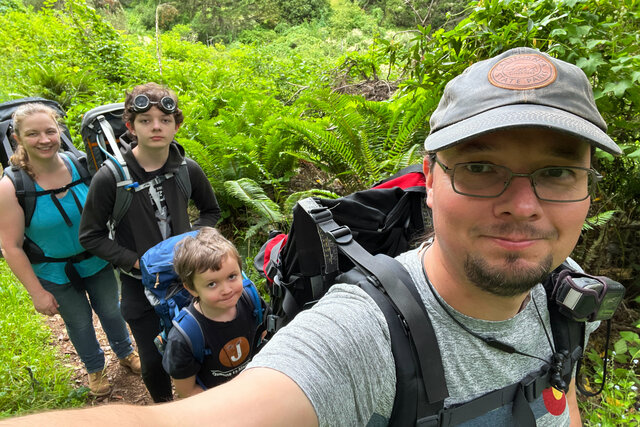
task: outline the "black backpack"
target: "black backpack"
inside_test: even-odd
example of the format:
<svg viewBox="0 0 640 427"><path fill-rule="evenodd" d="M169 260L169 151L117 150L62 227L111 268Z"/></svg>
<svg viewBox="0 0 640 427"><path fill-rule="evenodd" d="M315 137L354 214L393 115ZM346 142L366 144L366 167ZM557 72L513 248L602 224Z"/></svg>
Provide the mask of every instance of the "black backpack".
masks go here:
<svg viewBox="0 0 640 427"><path fill-rule="evenodd" d="M3 169L9 166L9 159L14 152L17 146L17 142L12 137L13 131L12 120L12 116L16 109L22 105L29 103L42 103L52 108L58 113L60 117L67 117L60 104L55 101L37 97L29 97L5 102L0 104L0 138L3 140L0 148L0 161ZM76 149L72 142L70 134L67 128L63 124L58 124L61 128L61 146L62 150L72 152L77 158L81 157L80 151Z"/></svg>
<svg viewBox="0 0 640 427"><path fill-rule="evenodd" d="M388 180L386 186L401 185L402 187L385 188L377 187L334 200L311 198L301 200L293 209L293 223L289 234L272 234L254 261L254 267L267 278L273 313L266 319L269 332L274 333L292 319L300 311L312 306L335 283L351 283L359 286L369 294L384 314L390 329L392 349L396 366L396 394L389 425L402 426L416 425L425 426L457 425L513 401L514 418L524 425L535 425L535 419L527 403L536 400L548 386L567 385L571 380L573 368L582 355L584 347L584 321L575 321L562 314L555 300L554 279L570 268L564 264L551 274L545 284L556 353L552 364L528 375L519 382L486 394L466 403L444 409L444 401L448 396L441 355L431 322L414 283L406 269L393 257L409 249L413 240L425 232L430 216L425 204L424 176L420 182L411 179L411 172L422 174L416 166L412 171L403 170ZM407 180L421 184L406 185ZM488 344L500 347L500 342Z"/></svg>
<svg viewBox="0 0 640 427"><path fill-rule="evenodd" d="M271 298L272 314L268 319L268 330L273 333L290 321L298 312L312 305L325 294L340 273L348 271L355 265L349 254L341 253L336 246L327 240L326 232L339 241L344 238L354 238L367 253L395 256L409 249L414 238L425 232L425 224L430 224L430 214L425 202L425 183L421 165L414 165L403 169L395 175L374 185L372 189L354 193L348 196L336 199L306 198L297 203L293 210L293 221L289 235L273 231L254 261L254 266L266 278ZM333 218L339 226L336 230L320 230L324 220Z"/></svg>

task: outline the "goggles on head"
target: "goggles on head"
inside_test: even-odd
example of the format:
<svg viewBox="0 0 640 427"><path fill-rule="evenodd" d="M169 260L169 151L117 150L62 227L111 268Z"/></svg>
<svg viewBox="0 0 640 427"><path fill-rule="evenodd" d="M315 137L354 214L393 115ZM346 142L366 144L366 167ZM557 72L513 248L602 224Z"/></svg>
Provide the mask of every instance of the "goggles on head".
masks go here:
<svg viewBox="0 0 640 427"><path fill-rule="evenodd" d="M176 111L177 107L176 101L169 96L165 96L160 99L160 101L151 101L148 96L144 94L140 94L135 97L130 107L131 110L136 113L142 113L147 112L155 104L160 110L166 114L172 114Z"/></svg>

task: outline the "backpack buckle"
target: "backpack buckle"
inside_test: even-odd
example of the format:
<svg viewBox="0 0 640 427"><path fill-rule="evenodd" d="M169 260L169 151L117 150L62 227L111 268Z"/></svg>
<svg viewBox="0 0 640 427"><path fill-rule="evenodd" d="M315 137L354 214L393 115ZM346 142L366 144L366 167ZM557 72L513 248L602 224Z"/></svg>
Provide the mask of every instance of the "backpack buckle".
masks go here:
<svg viewBox="0 0 640 427"><path fill-rule="evenodd" d="M305 207L305 210L312 219L316 224L324 222L332 219L333 215L327 207L315 204L318 206L309 207Z"/></svg>
<svg viewBox="0 0 640 427"><path fill-rule="evenodd" d="M282 317L275 315L272 314L267 316L266 321L266 328L267 332L272 333L274 333L281 327L282 323Z"/></svg>
<svg viewBox="0 0 640 427"><path fill-rule="evenodd" d="M444 425L441 415L442 415L442 410L437 414L421 418L416 421L416 427L439 427Z"/></svg>
<svg viewBox="0 0 640 427"><path fill-rule="evenodd" d="M329 231L328 232L336 243L344 245L349 243L353 240L353 236L349 227L344 225Z"/></svg>
<svg viewBox="0 0 640 427"><path fill-rule="evenodd" d="M549 381L549 370L544 368L535 374L531 374L524 378L520 383L524 393L524 395L528 402L534 402L550 384Z"/></svg>

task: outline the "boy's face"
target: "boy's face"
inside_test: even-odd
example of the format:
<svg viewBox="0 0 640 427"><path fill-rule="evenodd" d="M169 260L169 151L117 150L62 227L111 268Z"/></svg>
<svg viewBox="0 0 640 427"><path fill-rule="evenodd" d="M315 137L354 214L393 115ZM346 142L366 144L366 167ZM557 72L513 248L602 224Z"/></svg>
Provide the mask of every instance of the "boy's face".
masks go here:
<svg viewBox="0 0 640 427"><path fill-rule="evenodd" d="M170 144L181 125L176 124L174 114L166 114L155 106L152 106L147 112L137 114L133 122L126 124L131 133L137 137L138 144L146 148L165 148Z"/></svg>
<svg viewBox="0 0 640 427"><path fill-rule="evenodd" d="M241 270L237 261L234 257L228 256L223 259L220 270L214 271L210 269L202 273L196 273L193 280L194 290L186 288L193 296L200 298L200 305L209 310L207 314L219 315L230 309L234 308L242 294L243 288Z"/></svg>

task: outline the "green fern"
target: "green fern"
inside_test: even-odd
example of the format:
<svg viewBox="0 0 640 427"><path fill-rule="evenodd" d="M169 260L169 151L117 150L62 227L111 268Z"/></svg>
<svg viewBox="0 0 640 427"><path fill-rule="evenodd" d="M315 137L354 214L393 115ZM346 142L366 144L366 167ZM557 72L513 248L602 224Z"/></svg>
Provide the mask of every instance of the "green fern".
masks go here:
<svg viewBox="0 0 640 427"><path fill-rule="evenodd" d="M394 115L394 120L389 127L390 131L397 126L397 133L393 134L389 133L384 147L389 151L390 157L396 158L402 156L416 144L415 137L419 138L421 145L426 133L428 118L436 105L436 101L430 100L425 96L408 97L408 96L398 101L400 104L396 115Z"/></svg>
<svg viewBox="0 0 640 427"><path fill-rule="evenodd" d="M285 201L283 210L288 216L291 213L296 203L300 200L309 197L318 197L322 198L335 199L340 197L339 195L333 192L325 190L319 189L313 189L309 190L297 192L290 195Z"/></svg>
<svg viewBox="0 0 640 427"><path fill-rule="evenodd" d="M582 227L582 230L585 231L593 230L606 224L613 218L616 213L621 212L618 210L610 210L598 214L592 217L586 219Z"/></svg>
<svg viewBox="0 0 640 427"><path fill-rule="evenodd" d="M242 178L238 180L225 181L224 187L227 194L241 202L254 213L258 215L258 220L277 226L284 222L284 217L278 205L268 197L262 188L254 181L248 178Z"/></svg>

